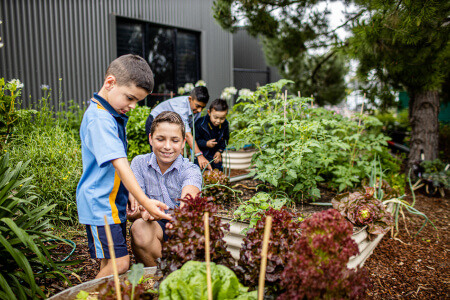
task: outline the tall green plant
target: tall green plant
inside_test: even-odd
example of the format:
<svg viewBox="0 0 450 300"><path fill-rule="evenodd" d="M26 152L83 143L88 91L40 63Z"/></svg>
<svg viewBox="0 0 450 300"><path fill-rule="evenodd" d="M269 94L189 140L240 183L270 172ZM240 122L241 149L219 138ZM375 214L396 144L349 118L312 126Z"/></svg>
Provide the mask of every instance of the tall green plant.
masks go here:
<svg viewBox="0 0 450 300"><path fill-rule="evenodd" d="M138 106L133 110L128 113L129 119L127 126L128 150L128 157L130 160L136 156L141 154L145 154L150 152L149 141L148 137L146 136L145 127L146 120L150 113L151 108L146 106Z"/></svg>
<svg viewBox="0 0 450 300"><path fill-rule="evenodd" d="M18 97L20 97L23 85L18 79L14 79L6 83L4 78L0 78L0 149L2 148L2 144L8 137L11 133L14 125L18 120L16 108L16 101Z"/></svg>
<svg viewBox="0 0 450 300"><path fill-rule="evenodd" d="M17 163L16 167L9 167L9 155L7 154L0 158L0 255L2 259L0 263L0 299L24 299L45 298L44 294L36 282L36 278L43 278L56 277L67 280L58 268L59 263L55 263L50 256L50 250L53 246L44 245L45 238L56 238L45 231L50 228L48 216L56 205L42 206L36 205L37 196L33 194L34 188L31 177L22 177L29 165L30 161Z"/></svg>

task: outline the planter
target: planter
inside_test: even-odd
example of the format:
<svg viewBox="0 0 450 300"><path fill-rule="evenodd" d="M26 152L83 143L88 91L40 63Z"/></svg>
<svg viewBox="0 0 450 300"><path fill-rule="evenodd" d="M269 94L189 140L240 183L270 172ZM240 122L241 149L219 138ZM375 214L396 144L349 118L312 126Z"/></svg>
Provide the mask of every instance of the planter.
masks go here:
<svg viewBox="0 0 450 300"><path fill-rule="evenodd" d="M367 259L373 252L375 248L381 240L385 234L381 234L377 236L372 240L369 240L369 235L364 227L360 230L356 232L352 235L353 240L357 243L360 253L356 256L351 257L347 265L348 268L362 267ZM233 221L229 218L222 218L222 221L230 224L230 232L223 238L227 244L227 248L235 259L239 259L239 254L241 246L243 241L244 235L240 233L243 229L248 227L248 223L238 222L230 222ZM392 213L393 209L393 203L389 203L387 210Z"/></svg>
<svg viewBox="0 0 450 300"><path fill-rule="evenodd" d="M228 151L223 153L223 164L224 168L237 169L247 169L251 167L251 162L253 155L258 151L255 149L250 149L250 150Z"/></svg>
<svg viewBox="0 0 450 300"><path fill-rule="evenodd" d="M49 300L65 300L76 299L77 294L81 291L85 291L90 293L97 290L99 286L110 281L114 280L113 275L102 278L91 280L65 290L49 298ZM156 271L156 267L145 267L144 270L144 275L155 275ZM129 271L128 272L119 276L120 279L126 278Z"/></svg>

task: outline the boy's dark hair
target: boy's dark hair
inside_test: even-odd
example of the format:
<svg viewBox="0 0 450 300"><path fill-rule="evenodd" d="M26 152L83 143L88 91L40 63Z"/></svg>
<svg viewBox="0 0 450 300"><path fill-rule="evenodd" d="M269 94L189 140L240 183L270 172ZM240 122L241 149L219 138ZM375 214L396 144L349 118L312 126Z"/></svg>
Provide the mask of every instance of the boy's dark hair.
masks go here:
<svg viewBox="0 0 450 300"><path fill-rule="evenodd" d="M185 132L185 125L182 120L182 119L178 113L170 111L163 111L153 120L150 131L150 134L153 135L157 127L160 123L167 122L167 123L179 125L180 129L182 133L182 138L184 139L186 135Z"/></svg>
<svg viewBox="0 0 450 300"><path fill-rule="evenodd" d="M207 88L204 86L197 86L199 87L195 87L191 92L190 95L194 101L195 100L205 103L206 104L207 104L209 100L209 94Z"/></svg>
<svg viewBox="0 0 450 300"><path fill-rule="evenodd" d="M151 69L147 61L140 56L131 54L127 54L119 57L112 61L108 67L105 74L105 78L111 75L115 77L118 85L124 85L128 86L135 83L136 87L145 89L149 93L151 93L154 87L154 77Z"/></svg>
<svg viewBox="0 0 450 300"><path fill-rule="evenodd" d="M220 98L218 99L213 100L209 108L211 112L213 109L220 112L229 110L228 109L228 105L226 101L227 100L221 99Z"/></svg>

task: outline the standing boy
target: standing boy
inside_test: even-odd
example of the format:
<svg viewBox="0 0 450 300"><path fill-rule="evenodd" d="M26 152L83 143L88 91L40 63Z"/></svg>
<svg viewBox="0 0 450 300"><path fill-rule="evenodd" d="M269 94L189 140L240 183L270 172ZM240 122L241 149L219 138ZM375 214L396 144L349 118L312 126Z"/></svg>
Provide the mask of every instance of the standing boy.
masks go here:
<svg viewBox="0 0 450 300"><path fill-rule="evenodd" d="M164 111L153 120L149 135L149 139L153 152L148 154L136 156L131 163L131 167L141 188L149 197L160 201L172 209L178 205L175 199L184 198L188 193L194 197L201 191L202 177L199 167L192 163L180 154L186 143L185 126L180 116L176 113L169 111ZM162 242L168 238L165 232L167 221L150 215L144 210L138 209L135 200L130 195L130 206L128 212L128 216L130 220L136 219L131 227L132 237L132 247L137 261L143 263L147 267L156 265L156 259L161 257Z"/></svg>
<svg viewBox="0 0 450 300"><path fill-rule="evenodd" d="M211 164L212 169L218 169L223 172L222 159L222 154L225 149L229 139L229 124L226 118L228 110L228 106L226 101L222 99L215 99L211 104L208 110L208 114L198 120L195 124L196 140L200 150L208 161L212 161Z"/></svg>
<svg viewBox="0 0 450 300"><path fill-rule="evenodd" d="M107 69L103 85L99 92L95 93L83 117L80 129L83 169L83 173L77 188L77 206L80 223L86 225L89 249L92 258L101 259L100 270L96 277L98 278L113 274L113 268L106 237L104 216L106 215L113 239L117 265L119 273L123 273L128 270L130 261L126 244L126 209L129 191L148 212L156 217L170 219L170 215L165 214L162 210L167 209L166 205L156 200L149 199L141 189L132 172L127 159L127 144L125 128L128 118L125 114L130 110L135 108L137 102L144 99L152 90L154 85L152 72L147 62L142 58L136 55L124 55L114 60Z"/></svg>
<svg viewBox="0 0 450 300"><path fill-rule="evenodd" d="M153 120L163 111L170 111L175 112L180 115L185 126L186 139L190 148L193 149L193 145L195 142L195 156L198 160L199 164L201 168L207 167L210 168L206 159L193 138L190 128L194 126L192 116L194 113L194 121L200 117L200 114L207 104L209 99L209 94L207 88L203 86L198 86L192 90L189 96L180 96L165 101L156 106L151 112L146 121L146 135L148 138Z"/></svg>

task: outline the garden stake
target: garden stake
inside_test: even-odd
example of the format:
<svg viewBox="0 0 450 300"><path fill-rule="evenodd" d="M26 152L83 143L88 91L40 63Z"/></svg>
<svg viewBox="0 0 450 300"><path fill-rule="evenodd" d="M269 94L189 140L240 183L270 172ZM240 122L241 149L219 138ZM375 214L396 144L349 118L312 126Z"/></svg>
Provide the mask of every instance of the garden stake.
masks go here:
<svg viewBox="0 0 450 300"><path fill-rule="evenodd" d="M259 280L258 291L258 300L263 300L264 296L264 288L267 259L268 245L269 241L270 233L272 225L272 216L267 216L266 221L263 240L263 244L261 256L261 263Z"/></svg>
<svg viewBox="0 0 450 300"><path fill-rule="evenodd" d="M211 269L210 266L210 247L209 220L209 212L205 212L204 216L205 236L205 244L206 264L207 285L208 300L213 300L212 291Z"/></svg>
<svg viewBox="0 0 450 300"><path fill-rule="evenodd" d="M194 163L195 151L195 127L194 112L192 115L192 120L193 134L192 149L193 147L192 152L193 150L191 157L191 162Z"/></svg>
<svg viewBox="0 0 450 300"><path fill-rule="evenodd" d="M105 225L105 229L107 237L110 256L112 262L114 279L117 298L118 300L122 300L120 285L119 280L117 267L115 259L114 245L113 242L111 232L109 225L107 221L107 217L108 216L104 215Z"/></svg>

